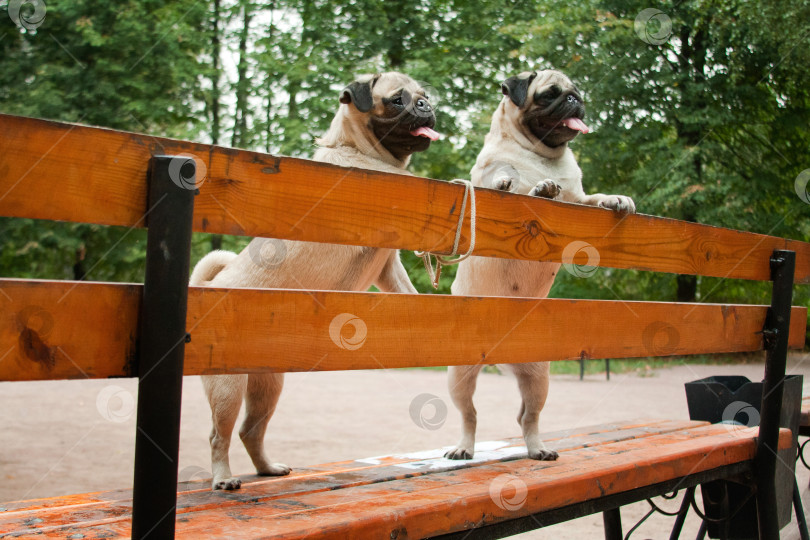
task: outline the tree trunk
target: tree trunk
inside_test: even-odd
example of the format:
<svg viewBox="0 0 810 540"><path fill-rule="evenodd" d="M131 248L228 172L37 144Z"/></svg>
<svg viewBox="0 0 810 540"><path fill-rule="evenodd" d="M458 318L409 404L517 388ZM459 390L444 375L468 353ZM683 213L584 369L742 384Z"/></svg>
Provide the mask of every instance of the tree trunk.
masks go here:
<svg viewBox="0 0 810 540"><path fill-rule="evenodd" d="M268 82L267 87L267 93L268 91L267 100L265 114L265 152L270 153L272 133L271 125L272 117L271 111L272 109L272 87Z"/></svg>
<svg viewBox="0 0 810 540"><path fill-rule="evenodd" d="M222 235L216 234L211 236L211 249L214 250L218 250L222 248L223 239Z"/></svg>
<svg viewBox="0 0 810 540"><path fill-rule="evenodd" d="M249 81L247 79L247 44L249 33L249 27L252 17L252 7L249 1L242 2L243 24L239 38L239 60L237 68L238 77L236 87L236 105L234 126L234 130L232 140L232 146L242 148L248 145L247 136L247 117Z"/></svg>
<svg viewBox="0 0 810 540"><path fill-rule="evenodd" d="M265 80L266 97L265 120L265 152L270 154L271 148L272 133L273 89L273 81L269 73ZM272 38L274 28L272 22L268 28L266 39ZM272 12L272 4L270 8Z"/></svg>
<svg viewBox="0 0 810 540"><path fill-rule="evenodd" d="M679 67L682 73L688 73L695 82L702 83L705 79L706 47L707 36L702 21L695 21L695 25L683 25L679 36L683 48L679 57ZM683 142L685 146L694 151L694 157L692 161L694 176L694 183L699 186L703 184L703 175L702 160L698 148L704 137L705 126L693 123L682 123L676 117L675 124L678 138ZM677 289L676 297L678 302L695 302L697 298L697 277L693 275L677 275L676 279ZM681 209L682 214L681 219L691 222L697 222L695 203L688 199L683 202ZM700 106L682 85L681 90L681 99L685 110L696 110Z"/></svg>
<svg viewBox="0 0 810 540"><path fill-rule="evenodd" d="M221 74L220 57L221 51L220 30L219 26L220 22L220 0L214 0L213 4L212 37L212 69L211 80L212 84L211 101L211 136L212 144L216 145L219 144L220 134L220 87ZM221 249L222 243L222 235L213 235L211 238L211 250Z"/></svg>
<svg viewBox="0 0 810 540"><path fill-rule="evenodd" d="M416 7L412 3L402 0L393 0L382 3L388 23L388 34L386 37L386 55L391 68L395 70L400 70L405 63L406 55L404 38L407 34L409 14Z"/></svg>
<svg viewBox="0 0 810 540"><path fill-rule="evenodd" d="M697 278L693 275L676 275L677 287L677 302L696 302L697 284Z"/></svg>
<svg viewBox="0 0 810 540"><path fill-rule="evenodd" d="M287 87L288 98L287 125L293 129L285 130L284 137L284 144L282 148L282 153L290 153L294 148L295 142L300 132L298 128L299 111L298 104L298 95L302 87L302 81L299 77L298 70L294 70L295 74L293 78L289 76ZM313 34L310 22L313 16L312 9L312 1L306 0L301 3L301 7L299 12L302 22L302 32L300 41L297 52L296 63L304 62L308 62L308 55L310 54L309 45L312 42Z"/></svg>
<svg viewBox="0 0 810 540"><path fill-rule="evenodd" d="M75 263L73 267L73 279L77 281L86 280L86 271L84 266L84 262L86 255L86 249L83 244L76 250L75 255Z"/></svg>
<svg viewBox="0 0 810 540"><path fill-rule="evenodd" d="M212 36L212 73L211 80L212 84L211 103L211 134L212 144L219 145L220 131L220 86L221 70L220 61L221 47L219 23L220 23L220 0L214 0L213 5Z"/></svg>

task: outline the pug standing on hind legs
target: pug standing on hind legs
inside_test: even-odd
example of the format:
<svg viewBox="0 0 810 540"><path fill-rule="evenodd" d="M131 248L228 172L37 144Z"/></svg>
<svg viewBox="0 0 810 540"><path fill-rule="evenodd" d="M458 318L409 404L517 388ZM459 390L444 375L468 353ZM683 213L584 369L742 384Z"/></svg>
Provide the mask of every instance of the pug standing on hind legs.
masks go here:
<svg viewBox="0 0 810 540"><path fill-rule="evenodd" d="M579 132L588 133L588 128L583 121L584 107L582 97L573 83L562 73L551 69L538 72L525 72L506 80L502 86L504 97L493 116L490 132L471 172L471 179L475 186L602 207L621 213L635 213L633 200L623 195L585 194L581 182L581 171L568 144ZM499 259L473 256L460 263L452 289L453 295L547 297L561 263ZM549 381L549 362L537 362L506 365L516 376L522 401L518 417L530 459L553 460L559 456L546 448L539 435L539 416L547 397ZM472 399L481 365L469 366L453 366L449 368L449 389L453 402L462 414L463 430L461 442L445 456L452 459L469 459L473 458L477 417Z"/></svg>
<svg viewBox="0 0 810 540"><path fill-rule="evenodd" d="M256 238L239 254L215 250L200 261L190 276L191 286L316 289L324 290L365 291L374 283L382 292L416 293L400 260L397 250L261 238ZM341 92L339 109L327 133L317 141L319 147L314 156L315 160L339 165L403 174L412 153L426 150L439 135L434 131L435 115L423 88L411 78L395 72L359 78ZM213 427L210 437L212 457L212 488L231 490L241 487L241 481L232 475L229 463L229 450L232 433L244 398L246 415L239 434L259 475L287 475L291 470L286 465L269 461L264 452L264 436L283 386L283 373L264 373L260 374L203 376L203 383L212 411Z"/></svg>

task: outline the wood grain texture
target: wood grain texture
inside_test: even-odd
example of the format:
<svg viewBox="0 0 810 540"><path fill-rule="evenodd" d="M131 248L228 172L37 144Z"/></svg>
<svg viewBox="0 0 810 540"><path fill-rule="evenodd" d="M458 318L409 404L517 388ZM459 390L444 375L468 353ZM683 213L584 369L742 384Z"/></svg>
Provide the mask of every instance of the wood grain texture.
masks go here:
<svg viewBox="0 0 810 540"><path fill-rule="evenodd" d="M0 279L0 381L125 377L138 376L135 367L138 324L142 290L142 285L81 282Z"/></svg>
<svg viewBox="0 0 810 540"><path fill-rule="evenodd" d="M186 347L185 370L186 375L282 371L320 371L520 362L590 358L627 358L760 350L766 306L507 298L277 290L189 288L187 328L192 340ZM30 380L132 376L141 286L135 285L1 279L0 284L0 380ZM793 307L790 340L793 348L803 347L807 308Z"/></svg>
<svg viewBox="0 0 810 540"><path fill-rule="evenodd" d="M612 440L590 440L587 434L558 442L561 458L555 462L539 462L531 460L494 461L451 470L433 468L436 458L421 467L396 467L404 462L367 466L354 461L354 468L322 466L313 471L297 471L290 477L265 480L245 485L243 489L232 493L212 492L205 488L179 494L177 538L263 538L391 538L417 538L469 528L472 524L494 523L618 493L753 459L757 429L687 423L677 428L650 433L642 437L628 437L618 428ZM68 499L62 509L50 499L48 508L38 510L44 501L32 501L32 508L16 505L0 524L0 533L37 533L46 538L63 538L71 534L115 538L129 535L128 499L117 494L111 504L102 493L96 501ZM790 448L792 440L789 430L780 431L780 448Z"/></svg>
<svg viewBox="0 0 810 540"><path fill-rule="evenodd" d="M145 223L147 162L153 154L192 154L206 174L196 200L194 226L196 231L450 253L465 188L428 179L337 167L316 162L96 128L4 115L0 117L0 215L142 227ZM643 215L620 218L610 211L481 189L477 193L477 235L475 254L519 259L560 261L571 242L585 242L598 250L600 266L756 280L769 280L769 256L775 248L797 251L796 283L810 283L810 244ZM460 252L469 246L469 220L463 229ZM579 265L588 260L583 252L572 260Z"/></svg>
<svg viewBox="0 0 810 540"><path fill-rule="evenodd" d="M297 466L289 476L270 479L253 475L243 477L243 489L229 494L224 500L221 492L211 492L210 479L178 484L178 514L229 507L237 511L239 506L247 503L299 496L306 494L367 485L435 473L437 468L406 468L402 466L418 460L404 456L386 456L301 467ZM1 503L5 511L0 512L0 535L26 529L30 531L75 525L130 519L132 490L118 490L23 501ZM706 422L638 419L623 422L576 427L565 431L544 433L543 440L559 453L583 448L674 432L706 425ZM504 439L501 449L518 447L525 448L522 437ZM495 455L480 464L500 462L504 460ZM468 465L462 462L453 462L455 469Z"/></svg>

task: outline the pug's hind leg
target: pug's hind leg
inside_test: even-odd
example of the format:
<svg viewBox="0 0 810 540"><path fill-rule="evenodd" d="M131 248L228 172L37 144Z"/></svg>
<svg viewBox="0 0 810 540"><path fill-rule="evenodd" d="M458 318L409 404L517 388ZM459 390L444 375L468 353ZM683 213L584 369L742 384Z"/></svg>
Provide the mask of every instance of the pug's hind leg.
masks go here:
<svg viewBox="0 0 810 540"><path fill-rule="evenodd" d="M241 479L233 477L229 464L229 450L232 434L239 412L247 383L248 375L220 375L216 376L203 376L202 381L211 407L213 425L210 437L210 441L212 460L212 490L232 490L241 488Z"/></svg>
<svg viewBox="0 0 810 540"><path fill-rule="evenodd" d="M290 474L291 468L281 463L273 463L267 459L264 450L264 438L268 423L274 412L283 386L284 373L267 373L265 374L252 374L248 376L247 392L246 397L246 415L239 433L241 439L256 469L258 475L269 476L280 476Z"/></svg>
<svg viewBox="0 0 810 540"><path fill-rule="evenodd" d="M540 182L531 190L530 195L543 198L554 199L561 193L562 189L557 183L550 179L547 179Z"/></svg>
<svg viewBox="0 0 810 540"><path fill-rule="evenodd" d="M475 434L477 423L477 415L472 399L475 391L478 374L482 366L452 366L448 368L448 385L451 397L455 405L462 415L462 438L456 447L445 454L446 458L459 460L472 458L474 454Z"/></svg>
<svg viewBox="0 0 810 540"><path fill-rule="evenodd" d="M557 460L558 452L547 449L540 437L539 428L539 416L547 397L549 382L549 366L547 362L538 363L514 365L513 370L516 376L522 399L520 414L517 421L521 426L528 453L529 458L537 460Z"/></svg>

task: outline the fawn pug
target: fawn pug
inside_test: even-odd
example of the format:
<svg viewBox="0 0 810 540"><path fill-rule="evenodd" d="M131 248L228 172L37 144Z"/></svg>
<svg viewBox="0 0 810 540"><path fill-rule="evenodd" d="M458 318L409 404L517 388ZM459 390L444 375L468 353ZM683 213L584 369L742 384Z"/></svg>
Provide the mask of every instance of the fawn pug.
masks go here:
<svg viewBox="0 0 810 540"><path fill-rule="evenodd" d="M585 110L582 97L576 87L563 73L551 69L537 72L525 72L506 80L502 86L503 97L492 119L491 128L471 173L472 182L476 186L603 207L621 213L635 213L635 203L627 196L598 194L588 195L583 191L580 169L567 143L581 132L587 133L588 129L583 120ZM546 298L561 264L554 262L539 262L490 258L473 256L460 263L452 289L454 295L513 296ZM547 397L549 381L549 366L546 362L507 365L517 379L522 402L518 416L530 459L551 460L558 458L556 452L546 449L539 436L539 416ZM449 368L449 387L452 400L462 414L463 430L461 442L445 456L452 459L469 459L473 457L476 425L476 412L472 399L481 365L469 366L454 366Z"/></svg>
<svg viewBox="0 0 810 540"><path fill-rule="evenodd" d="M287 288L365 291L374 283L382 292L415 293L397 250L261 238L256 238L240 253L214 251L202 259L195 268L190 279L191 286ZM316 141L319 147L313 156L315 160L339 165L403 174L412 154L426 149L438 136L434 130L435 114L425 91L416 81L401 73L390 72L358 78L341 92L339 109L326 134ZM212 410L213 426L210 437L212 460L212 489L238 489L242 482L230 473L229 450L232 434L243 399L246 405L246 415L239 434L259 475L285 475L291 471L286 465L270 461L264 453L264 435L281 393L284 377L282 373L204 376L203 383Z"/></svg>

